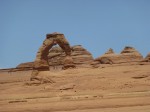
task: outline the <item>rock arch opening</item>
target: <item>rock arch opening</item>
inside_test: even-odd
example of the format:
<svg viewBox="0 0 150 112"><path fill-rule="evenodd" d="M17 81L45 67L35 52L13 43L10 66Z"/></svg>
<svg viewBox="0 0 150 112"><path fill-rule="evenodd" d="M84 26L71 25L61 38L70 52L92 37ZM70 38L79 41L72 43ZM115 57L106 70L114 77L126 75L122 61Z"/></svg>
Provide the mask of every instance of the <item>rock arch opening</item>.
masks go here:
<svg viewBox="0 0 150 112"><path fill-rule="evenodd" d="M42 70L49 70L49 66L48 57L49 51L53 46L58 45L63 49L66 55L66 58L62 61L64 61L63 65L63 69L66 69L70 67L75 67L74 62L73 64L73 60L71 56L71 48L69 43L65 38L64 34L58 33L51 33L53 34L48 34L46 35L46 39L44 41L42 45L39 49L37 53L36 58L34 62L34 69L39 70L37 71Z"/></svg>

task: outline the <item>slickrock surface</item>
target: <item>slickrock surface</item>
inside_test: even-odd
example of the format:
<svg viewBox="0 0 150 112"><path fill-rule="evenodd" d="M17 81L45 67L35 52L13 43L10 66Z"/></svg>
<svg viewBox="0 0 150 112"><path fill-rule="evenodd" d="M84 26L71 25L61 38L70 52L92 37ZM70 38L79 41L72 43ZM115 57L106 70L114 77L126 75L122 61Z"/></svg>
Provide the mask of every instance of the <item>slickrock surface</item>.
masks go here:
<svg viewBox="0 0 150 112"><path fill-rule="evenodd" d="M40 71L39 76L43 77L42 80L30 81L31 73L32 71L2 72L0 72L0 112L67 112L127 112L150 112L150 64L148 65L109 65L104 67L94 68L82 68L70 69L58 71Z"/></svg>

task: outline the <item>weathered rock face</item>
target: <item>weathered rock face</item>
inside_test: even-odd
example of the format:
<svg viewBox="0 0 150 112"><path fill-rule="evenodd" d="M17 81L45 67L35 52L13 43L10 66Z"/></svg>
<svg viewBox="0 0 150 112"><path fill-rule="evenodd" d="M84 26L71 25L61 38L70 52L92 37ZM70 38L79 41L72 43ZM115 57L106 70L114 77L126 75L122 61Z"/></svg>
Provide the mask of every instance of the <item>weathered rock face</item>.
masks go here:
<svg viewBox="0 0 150 112"><path fill-rule="evenodd" d="M109 52L111 53L106 52L105 54L100 57L95 59L95 60L100 62L102 64L116 64L127 63L136 62L140 62L143 58L141 54L135 49L132 47L125 47L121 53L120 54L116 54L113 52Z"/></svg>
<svg viewBox="0 0 150 112"><path fill-rule="evenodd" d="M71 58L72 59L68 59L67 58L70 58L70 57L65 58L67 57L66 56L66 55L62 48L58 46L55 46L50 49L48 55L48 63L50 70L61 70L64 65L64 63L68 62L67 63L67 64L71 63L71 65L73 60L75 66L80 67L85 67L90 66L90 65L93 61L94 60L91 53L84 48L80 45L76 45L71 47L72 50L71 54ZM19 64L16 68L33 68L34 66L34 62L26 62L28 63L23 63ZM67 59L66 61L65 59L66 59Z"/></svg>
<svg viewBox="0 0 150 112"><path fill-rule="evenodd" d="M22 63L17 66L16 68L21 68L19 69L24 68L33 68L34 66L34 62L25 62L27 63Z"/></svg>
<svg viewBox="0 0 150 112"><path fill-rule="evenodd" d="M146 54L148 55L143 59L143 62L150 62L150 53Z"/></svg>
<svg viewBox="0 0 150 112"><path fill-rule="evenodd" d="M150 54L149 52L145 59L149 60L150 62Z"/></svg>
<svg viewBox="0 0 150 112"><path fill-rule="evenodd" d="M111 61L115 59L114 58L116 55L113 50L113 49L110 48L106 53L103 53L105 54L95 59L95 61L101 62L99 63L101 64L112 64L113 62Z"/></svg>
<svg viewBox="0 0 150 112"><path fill-rule="evenodd" d="M65 69L69 68L72 67L70 68L75 68L75 66L73 62L73 60L71 56L71 50L69 42L66 40L64 34L62 34L55 32L56 33L48 34L46 35L46 39L44 41L42 45L39 49L37 53L36 58L34 62L33 72L32 72L31 76L31 80L37 80L39 79L38 75L39 71L48 70L50 69L49 60L49 56L48 58L49 51L53 46L57 44L62 48L65 53L65 59L63 61L63 67L61 68Z"/></svg>
<svg viewBox="0 0 150 112"><path fill-rule="evenodd" d="M72 51L71 56L76 67L77 66L81 66L90 65L90 64L93 60L93 58L90 52L89 52L80 45L76 45L76 46L71 47ZM56 69L61 68L62 64L63 65L65 58L65 54L64 52L60 47L56 46L57 47L53 47L49 52L48 56L49 64L52 69L54 68Z"/></svg>
<svg viewBox="0 0 150 112"><path fill-rule="evenodd" d="M78 65L86 64L90 64L93 60L92 54L80 45L75 45L77 46L73 46L72 49L73 51L71 55L73 59L75 64Z"/></svg>
<svg viewBox="0 0 150 112"><path fill-rule="evenodd" d="M112 48L111 48L104 54L114 54L114 52Z"/></svg>
<svg viewBox="0 0 150 112"><path fill-rule="evenodd" d="M121 54L128 54L126 53L130 54L128 53L136 54L141 56L141 55L135 48L128 46L126 46L121 52Z"/></svg>
<svg viewBox="0 0 150 112"><path fill-rule="evenodd" d="M47 34L45 39L42 45L39 49L37 53L36 58L34 62L23 63L17 66L16 68L19 69L27 68L31 68L36 71L44 70L59 69L63 69L79 67L97 67L97 65L102 64L118 64L125 63L138 62L142 61L149 62L150 60L150 53L143 61L143 58L141 54L135 49L132 47L130 47L128 46L123 49L120 54L115 54L113 50L113 49L110 48L105 54L95 59L93 59L93 58L90 52L89 52L80 45L76 45L71 47L70 46L69 42L66 40L64 34L57 33L53 33L51 34ZM54 45L58 44L59 46L59 47Z"/></svg>
<svg viewBox="0 0 150 112"><path fill-rule="evenodd" d="M121 54L124 60L124 62L140 62L143 58L143 57L135 48L131 47L125 47L123 51L122 50Z"/></svg>
<svg viewBox="0 0 150 112"><path fill-rule="evenodd" d="M65 55L67 58L65 60L66 62L64 63L64 67L68 67L70 65L73 66L73 62L69 62L71 61L70 58L71 60L71 49L69 43L65 38L63 34L57 33L51 33L53 34L48 34L46 35L46 39L44 41L42 45L39 49L37 53L36 58L34 62L34 69L42 70L45 69L43 70L47 69L48 71L49 67L48 58L49 51L53 46L57 44L64 50L65 54ZM69 58L70 56L68 66L67 64L68 61L67 60L68 58L68 56ZM70 64L72 63L72 65Z"/></svg>

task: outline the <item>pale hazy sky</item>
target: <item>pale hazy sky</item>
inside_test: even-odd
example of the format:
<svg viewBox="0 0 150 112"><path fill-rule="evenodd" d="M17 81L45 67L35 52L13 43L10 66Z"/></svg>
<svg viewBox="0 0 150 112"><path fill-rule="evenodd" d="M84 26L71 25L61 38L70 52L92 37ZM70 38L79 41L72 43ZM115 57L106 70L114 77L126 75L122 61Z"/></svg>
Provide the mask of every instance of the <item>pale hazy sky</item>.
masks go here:
<svg viewBox="0 0 150 112"><path fill-rule="evenodd" d="M80 44L93 54L94 57L97 57L101 55L106 52L109 48L113 48L115 52L119 53L125 46L132 46L136 48L144 57L150 50L150 0L0 0L0 68L16 67L18 63L33 61L35 58L36 53L38 49L41 45L47 33L58 32L64 33L71 45L75 45Z"/></svg>

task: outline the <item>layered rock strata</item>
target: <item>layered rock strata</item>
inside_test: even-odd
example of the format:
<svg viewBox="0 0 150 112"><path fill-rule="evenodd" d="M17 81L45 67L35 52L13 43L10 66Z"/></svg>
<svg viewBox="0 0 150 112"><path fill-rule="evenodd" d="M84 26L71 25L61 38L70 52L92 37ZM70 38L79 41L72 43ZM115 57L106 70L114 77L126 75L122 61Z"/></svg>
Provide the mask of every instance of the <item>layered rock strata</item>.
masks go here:
<svg viewBox="0 0 150 112"><path fill-rule="evenodd" d="M89 52L80 45L76 45L71 47L72 51L71 56L76 67L81 67L79 66L85 67L90 65L93 60L93 58L90 52ZM62 60L65 60L65 54L64 52L60 47L56 46L57 47L53 47L49 52L48 56L48 60L50 67L50 68L55 69L60 69L63 65L64 61Z"/></svg>
<svg viewBox="0 0 150 112"><path fill-rule="evenodd" d="M143 62L150 62L150 53L148 53L146 57L141 61Z"/></svg>
<svg viewBox="0 0 150 112"><path fill-rule="evenodd" d="M140 62L143 58L143 57L135 48L127 46L128 47L126 47L122 50L120 54L116 54L113 52L109 52L112 51L112 50L107 51L105 54L95 59L95 60L100 62L102 64L116 64L127 63L136 62Z"/></svg>
<svg viewBox="0 0 150 112"><path fill-rule="evenodd" d="M16 68L20 68L21 69L22 68L23 69L27 68L26 69L35 67L34 66L34 62L25 62L27 63L22 63L17 66Z"/></svg>
<svg viewBox="0 0 150 112"><path fill-rule="evenodd" d="M49 69L49 65L48 58L49 51L53 46L57 44L62 48L65 53L66 60L65 58L64 62L65 60L63 67L66 68L71 67L69 66L73 67L74 66L73 61L71 57L71 50L69 42L66 40L64 34L56 33L51 33L53 34L48 34L46 35L46 39L44 41L42 45L39 49L37 53L36 58L34 62L34 69L41 70L46 70L46 69L48 70Z"/></svg>
<svg viewBox="0 0 150 112"><path fill-rule="evenodd" d="M73 60L74 65L77 67L89 67L93 61L94 60L91 53L84 48L80 45L76 45L71 47L72 52L71 53L71 57ZM60 70L62 69L64 64L67 61L63 61L66 59L66 55L62 48L58 46L56 46L52 47L49 51L48 56L48 60L49 70ZM27 63L22 63L17 66L17 68L33 68L34 66L34 62L29 62ZM67 62L69 60L68 58Z"/></svg>

